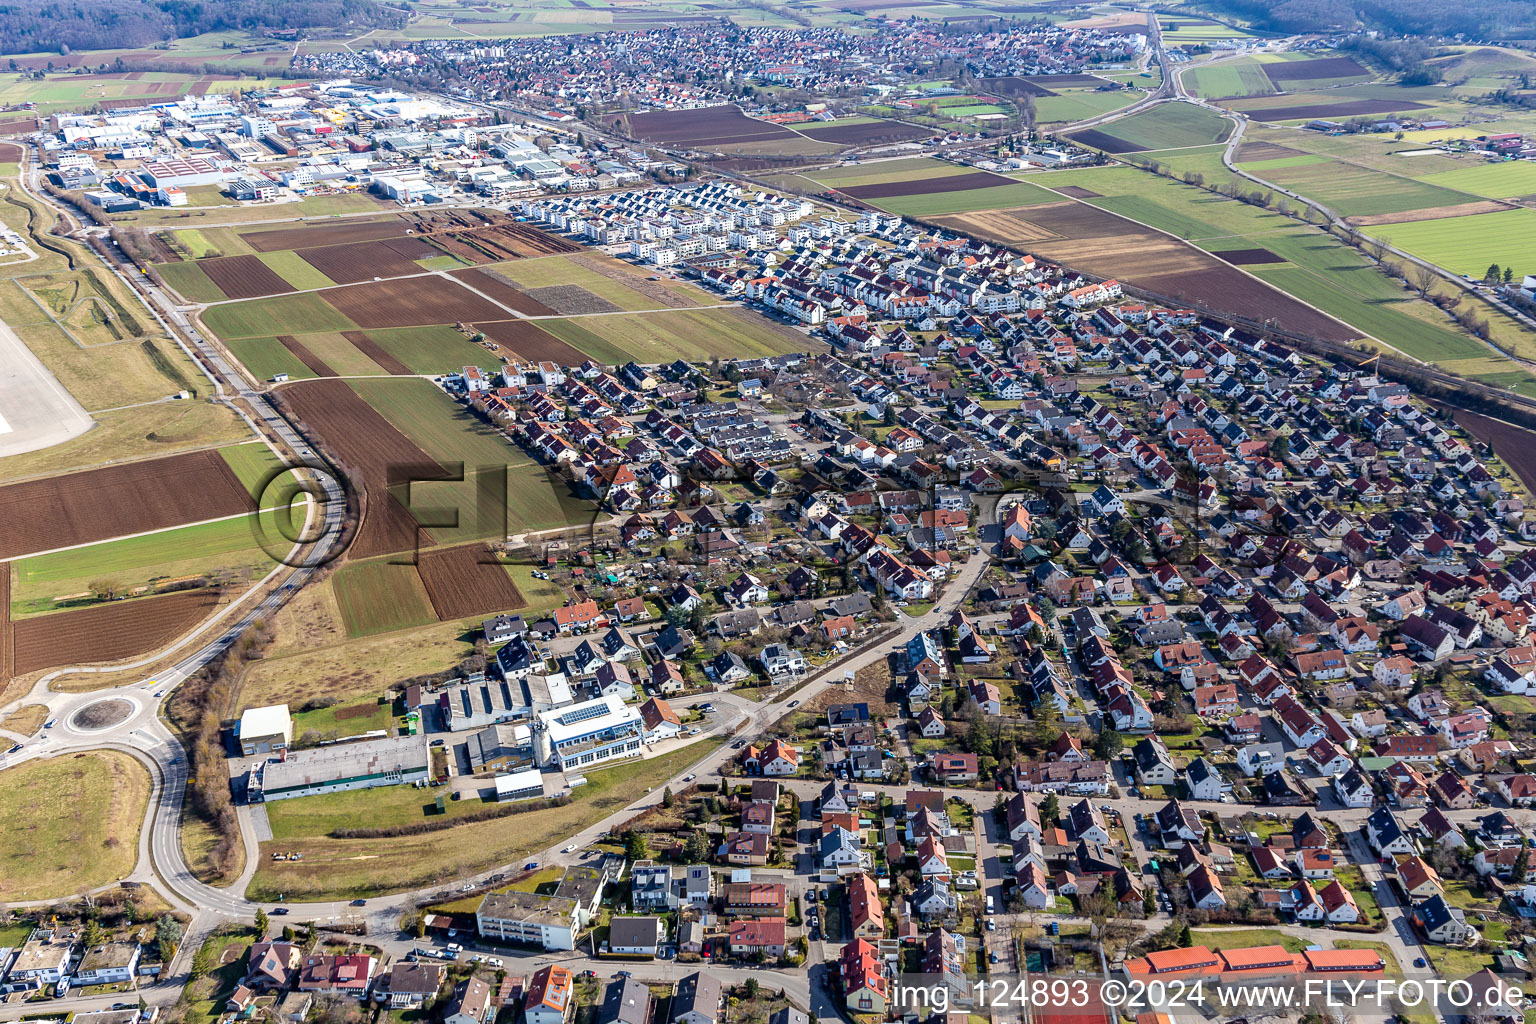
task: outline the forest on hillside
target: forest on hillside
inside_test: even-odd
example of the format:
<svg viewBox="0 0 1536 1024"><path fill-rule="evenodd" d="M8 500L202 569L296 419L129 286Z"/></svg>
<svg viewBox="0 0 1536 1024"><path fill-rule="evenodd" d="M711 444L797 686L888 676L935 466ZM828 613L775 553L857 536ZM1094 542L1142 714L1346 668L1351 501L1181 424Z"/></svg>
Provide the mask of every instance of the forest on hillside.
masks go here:
<svg viewBox="0 0 1536 1024"><path fill-rule="evenodd" d="M210 32L235 31L311 30L337 28L366 29L403 26L407 16L403 6L389 6L376 0L12 0L0 3L0 52L7 54L144 47Z"/></svg>
<svg viewBox="0 0 1536 1024"><path fill-rule="evenodd" d="M1239 15L1259 28L1283 32L1327 32L1360 28L1400 34L1444 36L1462 35L1474 39L1536 39L1536 4L1528 0L1218 0L1213 6Z"/></svg>

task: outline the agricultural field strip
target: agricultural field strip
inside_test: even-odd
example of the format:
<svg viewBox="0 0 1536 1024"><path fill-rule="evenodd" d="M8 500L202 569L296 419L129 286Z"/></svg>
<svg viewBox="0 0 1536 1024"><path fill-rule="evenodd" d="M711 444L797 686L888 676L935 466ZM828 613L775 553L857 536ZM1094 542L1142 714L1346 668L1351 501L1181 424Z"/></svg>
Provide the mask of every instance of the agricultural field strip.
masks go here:
<svg viewBox="0 0 1536 1024"><path fill-rule="evenodd" d="M1183 242L1178 236L1119 212L1096 206L1087 201L1068 196L1062 196L1068 201L1103 212L1110 213L1115 216L1154 232L1176 242ZM1353 331L1361 330L1349 324L1323 309L1298 297L1277 289L1294 301L1307 307L1320 315ZM1243 265L1229 265L1236 271L1251 279L1264 288L1275 288L1262 278L1246 269ZM1389 342L1382 342L1392 347ZM1362 331L1360 333L1373 337Z"/></svg>
<svg viewBox="0 0 1536 1024"><path fill-rule="evenodd" d="M333 285L323 287L300 289L296 289L270 296L254 296L243 298L222 300L198 304L204 308L248 302L261 298L274 298L336 290L339 288L354 287L354 285ZM402 275L392 278L381 278L380 281L404 280L425 277L440 276L443 272L423 270L417 273Z"/></svg>
<svg viewBox="0 0 1536 1024"><path fill-rule="evenodd" d="M724 302L704 305L679 307L661 307L651 310L622 310L564 314L526 314L513 309L482 291L442 270L433 270L391 278L382 278L378 283L429 277L436 277L450 281L482 298L508 313L512 319L524 320L559 319L620 315L639 313L732 308L732 304ZM284 293L280 296L260 296L237 299L230 299L199 304L204 308L250 302L262 298L286 297L301 294L321 293L355 285L333 285L324 288L302 289Z"/></svg>
<svg viewBox="0 0 1536 1024"><path fill-rule="evenodd" d="M278 512L291 506L266 506L252 511L173 525L152 530L104 538L79 544L17 554L7 557L10 562L100 546L126 540L158 535L194 527L235 520L247 519L252 516ZM306 491L303 496L307 518L312 500Z"/></svg>

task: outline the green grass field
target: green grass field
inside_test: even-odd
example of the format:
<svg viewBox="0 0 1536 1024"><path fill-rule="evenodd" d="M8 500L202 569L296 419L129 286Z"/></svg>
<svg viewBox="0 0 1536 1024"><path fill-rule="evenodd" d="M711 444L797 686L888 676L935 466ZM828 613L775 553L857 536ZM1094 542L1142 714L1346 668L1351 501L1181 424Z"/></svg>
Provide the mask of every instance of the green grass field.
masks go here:
<svg viewBox="0 0 1536 1024"><path fill-rule="evenodd" d="M429 382L414 378L348 381L360 395L433 458L448 465L462 464L465 480L416 483L398 496L412 508L457 510L457 525L428 525L438 544L452 545L528 531L590 522L594 514L592 503L571 493L569 485L537 464L487 424L450 399ZM481 514L479 487L486 486L484 473L506 467L505 501Z"/></svg>
<svg viewBox="0 0 1536 1024"><path fill-rule="evenodd" d="M1160 14L1159 25L1164 42L1169 45L1179 45L1208 43L1222 40L1252 37L1253 33L1217 22L1174 14Z"/></svg>
<svg viewBox="0 0 1536 1024"><path fill-rule="evenodd" d="M1518 372L1521 368L1455 327L1443 313L1379 271L1364 256L1323 232L1280 215L1134 168L1112 167L1056 172L1043 178L1053 183L1076 184L1102 194L1088 202L1188 240L1208 252L1262 247L1283 258L1287 263L1246 265L1244 270L1417 358L1442 363L1453 360L1490 359L1495 365L1479 366L1479 373ZM1500 340L1509 349L1536 344L1536 339L1525 333Z"/></svg>
<svg viewBox="0 0 1536 1024"><path fill-rule="evenodd" d="M973 168L924 157L872 161L845 167L839 167L810 171L805 175L822 184L837 187L849 187L898 181L916 180L975 172Z"/></svg>
<svg viewBox="0 0 1536 1024"><path fill-rule="evenodd" d="M1099 131L1145 150L1170 149L1208 145L1226 141L1232 127L1231 123L1210 110L1187 103L1172 102L1162 104L1100 127Z"/></svg>
<svg viewBox="0 0 1536 1024"><path fill-rule="evenodd" d="M399 726L390 700L384 697L378 697L368 700L351 702L333 707L297 712L292 715L295 740L311 734L327 739L355 736L376 731L398 733ZM369 713L359 713L358 708L371 705Z"/></svg>
<svg viewBox="0 0 1536 1024"><path fill-rule="evenodd" d="M1241 168L1262 177L1266 171L1333 163L1331 158L1317 154L1303 154L1292 157L1283 157L1253 161L1236 161Z"/></svg>
<svg viewBox="0 0 1536 1024"><path fill-rule="evenodd" d="M1269 94L1277 91L1257 60L1250 58L1241 58L1208 67L1196 66L1182 72L1182 80L1186 88L1194 94L1207 99Z"/></svg>
<svg viewBox="0 0 1536 1024"><path fill-rule="evenodd" d="M1424 178L1425 183L1458 190L1487 198L1509 198L1536 195L1536 161L1507 161L1498 163L1488 163L1430 175Z"/></svg>
<svg viewBox="0 0 1536 1024"><path fill-rule="evenodd" d="M226 339L227 347L258 380L271 380L276 374L285 373L293 380L311 379L316 376L306 365L273 338Z"/></svg>
<svg viewBox="0 0 1536 1024"><path fill-rule="evenodd" d="M254 498L260 498L262 490L282 463L277 456L265 443L256 442L245 444L228 446L218 450L220 454Z"/></svg>
<svg viewBox="0 0 1536 1024"><path fill-rule="evenodd" d="M19 902L63 898L119 880L133 870L138 852L138 837L150 791L149 774L129 755L111 751L94 751L73 756L30 761L0 772L0 831L7 837L0 845L0 899Z"/></svg>
<svg viewBox="0 0 1536 1024"><path fill-rule="evenodd" d="M1476 201L1478 197L1421 181L1336 161L1321 163L1293 163L1287 166L1258 171L1245 167L1265 179L1323 203L1342 216L1362 216L1397 213Z"/></svg>
<svg viewBox="0 0 1536 1024"><path fill-rule="evenodd" d="M1306 90L1307 82L1287 83L1291 88L1284 94L1239 98L1222 105L1243 111L1256 120L1276 120L1271 111L1281 110L1282 122L1300 123L1318 117L1346 120L1350 117L1349 108L1359 100L1387 101L1388 109L1367 116L1384 118L1392 109L1410 112L1417 118L1442 117L1453 122L1465 119L1467 107L1446 90L1435 87L1408 87L1387 83L1350 84L1333 87L1329 79L1325 87ZM1302 117L1284 117L1284 109L1299 106L1318 108ZM1340 107L1340 112L1329 111L1328 107Z"/></svg>
<svg viewBox="0 0 1536 1024"><path fill-rule="evenodd" d="M434 459L444 464L463 463L469 469L498 465L522 466L531 460L519 449L509 444L497 430L445 394L429 381L414 377L349 381L358 394Z"/></svg>
<svg viewBox="0 0 1536 1024"><path fill-rule="evenodd" d="M437 620L419 575L413 565L393 563L389 559L345 564L333 577L333 587L349 638L357 638L427 624Z"/></svg>
<svg viewBox="0 0 1536 1024"><path fill-rule="evenodd" d="M318 795L270 804L277 839L265 846L248 894L255 899L268 899L283 892L289 900L356 897L435 885L496 864L518 862L530 853L556 845L595 822L622 809L654 787L717 749L723 739L704 739L666 755L584 773L588 783L574 791L569 805L536 810L506 818L467 824L413 836L374 840L335 840L325 834L338 827L427 820L422 791L401 787ZM303 852L303 862L271 862L269 849ZM448 818L483 806L471 799L466 807L444 812ZM445 801L447 808L465 802Z"/></svg>
<svg viewBox="0 0 1536 1024"><path fill-rule="evenodd" d="M1192 943L1202 945L1214 951L1229 949L1240 949L1272 945L1282 945L1288 952L1299 953L1307 947L1307 940L1299 937L1287 935L1273 928L1225 929L1191 929Z"/></svg>
<svg viewBox="0 0 1536 1024"><path fill-rule="evenodd" d="M1536 272L1536 210L1520 209L1458 218L1374 226L1372 233L1415 255L1458 273L1481 277L1491 263L1513 267L1516 277Z"/></svg>
<svg viewBox="0 0 1536 1024"><path fill-rule="evenodd" d="M1133 90L1113 91L1074 90L1061 92L1055 96L1035 98L1036 122L1041 124L1079 121L1120 109L1141 98L1143 93Z"/></svg>
<svg viewBox="0 0 1536 1024"><path fill-rule="evenodd" d="M275 215L273 206L264 204L236 205L233 200L225 198L224 205L215 208L181 207L151 207L112 216L114 220L146 227L168 229L194 228L203 220L213 223L253 222L271 220ZM380 203L363 194L314 195L295 203L284 204L278 216L311 218L345 214L380 212ZM233 255L238 252L225 249L225 255Z"/></svg>
<svg viewBox="0 0 1536 1024"><path fill-rule="evenodd" d="M195 228L167 230L163 232L195 259L205 258L214 253L221 255L251 255L256 251L239 237L234 228L224 227Z"/></svg>
<svg viewBox="0 0 1536 1024"><path fill-rule="evenodd" d="M58 611L67 605L58 600L88 593L93 582L112 581L122 593L160 581L214 573L237 573L251 580L275 568L277 563L261 544L264 536L269 546L281 546L281 538L298 531L280 532L278 512L263 513L260 534L253 515L177 528L143 536L110 541L15 561L10 610L14 619Z"/></svg>
<svg viewBox="0 0 1536 1024"><path fill-rule="evenodd" d="M414 372L423 374L442 373L469 365L475 365L487 370L497 369L501 364L500 360L488 350L472 342L450 325L368 330L369 337Z"/></svg>
<svg viewBox="0 0 1536 1024"><path fill-rule="evenodd" d="M318 293L300 293L290 295L236 302L210 307L203 312L202 319L205 325L222 339L269 337L278 334L297 334L318 331L338 331L355 329L356 325L324 300Z"/></svg>
<svg viewBox="0 0 1536 1024"><path fill-rule="evenodd" d="M228 298L205 273L196 262L184 261L184 262L158 265L155 269L169 285L187 299L196 302L219 302Z"/></svg>
<svg viewBox="0 0 1536 1024"><path fill-rule="evenodd" d="M257 254L258 259L295 288L301 290L307 290L334 286L335 282L290 249Z"/></svg>
<svg viewBox="0 0 1536 1024"><path fill-rule="evenodd" d="M299 341L341 376L389 376L387 372L338 332L317 332L295 336ZM274 343L281 347L281 343L273 339Z"/></svg>
<svg viewBox="0 0 1536 1024"><path fill-rule="evenodd" d="M815 349L818 344L747 310L734 308L715 310L671 311L539 321L539 326L601 362L618 365L632 359L648 362L661 362L681 358L692 361L734 357L747 358Z"/></svg>
<svg viewBox="0 0 1536 1024"><path fill-rule="evenodd" d="M1029 206L1059 201L1061 197L1026 181L1015 185L1005 185L962 191L933 193L872 199L866 201L892 213L910 217L939 216L985 210Z"/></svg>

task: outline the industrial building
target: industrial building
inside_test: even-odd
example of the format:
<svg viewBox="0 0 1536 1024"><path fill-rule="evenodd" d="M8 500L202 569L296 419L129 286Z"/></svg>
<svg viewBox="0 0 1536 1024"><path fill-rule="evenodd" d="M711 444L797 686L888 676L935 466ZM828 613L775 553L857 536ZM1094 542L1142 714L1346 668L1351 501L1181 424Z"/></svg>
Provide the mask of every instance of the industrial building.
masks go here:
<svg viewBox="0 0 1536 1024"><path fill-rule="evenodd" d="M425 737L405 737L337 744L303 751L289 751L283 759L262 762L250 770L246 782L249 802L264 802L329 792L362 789L424 781L428 778L429 750Z"/></svg>
<svg viewBox="0 0 1536 1024"><path fill-rule="evenodd" d="M638 710L625 704L619 697L610 695L539 713L536 743L541 763L565 770L590 768L609 761L642 756L642 720Z"/></svg>
<svg viewBox="0 0 1536 1024"><path fill-rule="evenodd" d="M237 738L243 756L283 752L291 745L293 727L287 704L247 709L242 715L237 728Z"/></svg>

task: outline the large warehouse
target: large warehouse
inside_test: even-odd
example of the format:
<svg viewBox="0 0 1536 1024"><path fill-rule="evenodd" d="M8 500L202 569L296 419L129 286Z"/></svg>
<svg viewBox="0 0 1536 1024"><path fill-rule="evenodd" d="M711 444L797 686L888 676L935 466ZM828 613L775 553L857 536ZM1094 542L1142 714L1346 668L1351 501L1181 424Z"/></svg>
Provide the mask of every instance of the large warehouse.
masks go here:
<svg viewBox="0 0 1536 1024"><path fill-rule="evenodd" d="M250 802L265 802L328 792L363 789L423 781L428 778L429 750L425 737L403 737L338 744L307 750L291 751L281 760L267 761L251 769L248 778L248 798Z"/></svg>

